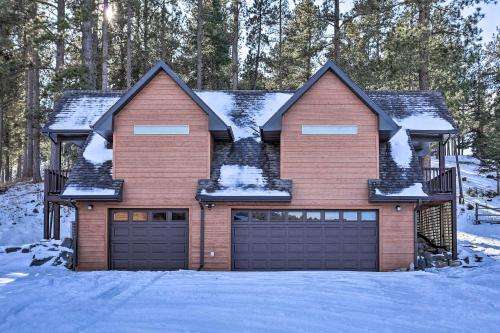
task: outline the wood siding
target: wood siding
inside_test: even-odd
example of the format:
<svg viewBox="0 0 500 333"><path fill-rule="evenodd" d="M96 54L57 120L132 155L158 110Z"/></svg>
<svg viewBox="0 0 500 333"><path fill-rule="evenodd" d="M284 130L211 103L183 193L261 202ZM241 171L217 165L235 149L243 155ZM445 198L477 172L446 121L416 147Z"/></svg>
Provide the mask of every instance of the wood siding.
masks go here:
<svg viewBox="0 0 500 333"><path fill-rule="evenodd" d="M291 109L284 117L281 139L281 178L293 180L293 201L289 204L231 204L217 203L215 208L205 210L205 270L231 270L231 210L235 208L360 209L375 209L379 211L379 270L390 270L406 267L413 261L414 249L413 204L400 204L402 211L396 212L396 203L386 204L369 204L367 182L371 178L378 178L378 139L377 118L333 73L326 73ZM107 269L107 212L108 208L127 207L162 208L189 208L189 268L196 269L199 264L199 240L200 208L194 198L198 178L209 178L210 157L212 146L208 128L207 116L162 72L115 118L114 149L114 178L125 179L124 202L115 204L94 203L93 211L87 211L87 203L80 203L79 243L80 253L80 269ZM190 136L133 136L133 124L190 124ZM358 125L358 136L305 136L301 134L301 126L319 124Z"/></svg>
<svg viewBox="0 0 500 333"><path fill-rule="evenodd" d="M189 208L189 249L189 268L197 268L199 263L199 237L200 209L195 197L198 179L209 178L210 170L210 134L208 128L208 117L190 97L164 72L159 72L120 112L114 119L113 150L113 178L124 179L123 202L114 204L94 203L93 211L87 211L85 202L80 205L79 246L82 250L80 254L80 269L108 269L107 209L112 208ZM134 135L133 130L134 125L190 125L190 135Z"/></svg>

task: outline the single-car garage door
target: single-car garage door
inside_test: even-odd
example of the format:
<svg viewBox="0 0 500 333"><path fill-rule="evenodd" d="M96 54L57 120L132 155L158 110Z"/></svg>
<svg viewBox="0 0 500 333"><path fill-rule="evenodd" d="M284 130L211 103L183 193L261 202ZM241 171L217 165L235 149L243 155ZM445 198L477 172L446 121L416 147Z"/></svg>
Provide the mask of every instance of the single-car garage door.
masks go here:
<svg viewBox="0 0 500 333"><path fill-rule="evenodd" d="M377 238L378 212L373 210L232 210L232 270L368 270L377 270Z"/></svg>
<svg viewBox="0 0 500 333"><path fill-rule="evenodd" d="M188 254L188 209L115 209L110 211L110 268L118 270L174 270L187 268Z"/></svg>

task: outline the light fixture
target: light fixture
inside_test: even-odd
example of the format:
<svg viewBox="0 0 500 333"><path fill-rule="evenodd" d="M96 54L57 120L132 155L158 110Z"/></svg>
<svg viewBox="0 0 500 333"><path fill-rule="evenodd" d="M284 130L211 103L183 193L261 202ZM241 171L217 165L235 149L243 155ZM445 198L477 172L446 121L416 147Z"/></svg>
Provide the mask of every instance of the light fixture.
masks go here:
<svg viewBox="0 0 500 333"><path fill-rule="evenodd" d="M401 211L401 206L400 205L396 205L395 207L396 211L399 211L397 212Z"/></svg>
<svg viewBox="0 0 500 333"><path fill-rule="evenodd" d="M206 203L205 206L206 207L209 209L211 209L215 207L216 206L215 203Z"/></svg>
<svg viewBox="0 0 500 333"><path fill-rule="evenodd" d="M93 205L91 204L90 203L87 207L88 210L93 210Z"/></svg>

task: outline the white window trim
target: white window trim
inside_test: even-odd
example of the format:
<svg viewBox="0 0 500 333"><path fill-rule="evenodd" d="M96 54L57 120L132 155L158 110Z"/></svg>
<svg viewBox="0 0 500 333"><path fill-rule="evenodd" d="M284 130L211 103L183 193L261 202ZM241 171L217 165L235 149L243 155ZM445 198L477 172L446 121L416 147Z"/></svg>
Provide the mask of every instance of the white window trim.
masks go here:
<svg viewBox="0 0 500 333"><path fill-rule="evenodd" d="M305 135L358 135L358 125L302 125L302 134Z"/></svg>
<svg viewBox="0 0 500 333"><path fill-rule="evenodd" d="M134 125L134 135L189 135L190 131L189 125Z"/></svg>

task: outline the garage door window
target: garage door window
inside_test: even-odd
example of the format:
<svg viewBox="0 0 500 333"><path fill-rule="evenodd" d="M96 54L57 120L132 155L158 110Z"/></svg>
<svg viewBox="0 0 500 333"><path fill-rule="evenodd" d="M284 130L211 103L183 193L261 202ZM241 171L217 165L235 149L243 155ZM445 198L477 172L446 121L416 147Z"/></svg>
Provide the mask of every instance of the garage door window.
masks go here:
<svg viewBox="0 0 500 333"><path fill-rule="evenodd" d="M376 221L377 217L377 215L375 211L362 211L361 214L361 220L364 221Z"/></svg>
<svg viewBox="0 0 500 333"><path fill-rule="evenodd" d="M266 221L268 220L267 211L263 211L255 210L251 212L251 220L254 221Z"/></svg>
<svg viewBox="0 0 500 333"><path fill-rule="evenodd" d="M340 221L340 212L338 211L325 211L325 221L330 222L336 222Z"/></svg>
<svg viewBox="0 0 500 333"><path fill-rule="evenodd" d="M249 215L248 211L236 211L233 216L233 221L237 221L248 222L249 220Z"/></svg>
<svg viewBox="0 0 500 333"><path fill-rule="evenodd" d="M358 221L358 215L357 211L344 211L343 214L343 219L344 221L353 222Z"/></svg>
<svg viewBox="0 0 500 333"><path fill-rule="evenodd" d="M285 215L283 211L271 211L270 213L270 217L271 221L283 221L285 217Z"/></svg>
<svg viewBox="0 0 500 333"><path fill-rule="evenodd" d="M321 221L321 212L319 211L307 211L306 214L306 220L309 222L314 222Z"/></svg>
<svg viewBox="0 0 500 333"><path fill-rule="evenodd" d="M288 221L303 221L303 212L301 211L288 211Z"/></svg>
<svg viewBox="0 0 500 333"><path fill-rule="evenodd" d="M167 213L165 212L153 212L152 215L152 221L157 222L167 221Z"/></svg>
<svg viewBox="0 0 500 333"><path fill-rule="evenodd" d="M114 212L113 215L113 220L119 222L123 222L128 221L128 212L124 211L126 212Z"/></svg>
<svg viewBox="0 0 500 333"><path fill-rule="evenodd" d="M146 222L148 219L148 213L145 211L136 211L138 212L133 212L132 216L132 220L135 222Z"/></svg>
<svg viewBox="0 0 500 333"><path fill-rule="evenodd" d="M185 221L186 219L186 212L180 211L173 211L172 214L172 221Z"/></svg>

